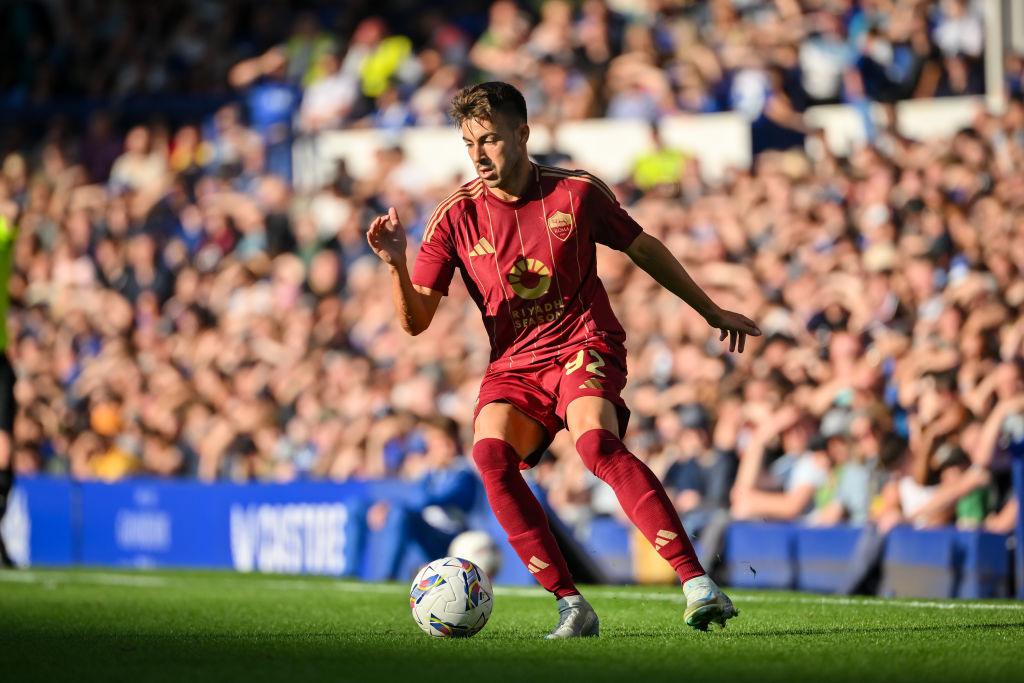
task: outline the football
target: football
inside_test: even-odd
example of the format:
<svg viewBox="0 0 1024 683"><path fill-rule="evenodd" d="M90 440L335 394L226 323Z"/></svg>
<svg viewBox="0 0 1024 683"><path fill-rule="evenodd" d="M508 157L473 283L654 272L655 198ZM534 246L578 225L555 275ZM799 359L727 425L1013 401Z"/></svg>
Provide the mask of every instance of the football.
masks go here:
<svg viewBox="0 0 1024 683"><path fill-rule="evenodd" d="M421 629L430 636L446 638L471 637L482 629L490 616L493 605L493 592L490 580L484 571L468 560L455 557L445 557L430 562L416 575L410 591L410 607L414 620Z"/></svg>
<svg viewBox="0 0 1024 683"><path fill-rule="evenodd" d="M487 532L480 530L470 530L461 533L453 539L448 549L448 555L467 559L479 567L490 577L495 577L500 569L502 562L501 552L497 544Z"/></svg>

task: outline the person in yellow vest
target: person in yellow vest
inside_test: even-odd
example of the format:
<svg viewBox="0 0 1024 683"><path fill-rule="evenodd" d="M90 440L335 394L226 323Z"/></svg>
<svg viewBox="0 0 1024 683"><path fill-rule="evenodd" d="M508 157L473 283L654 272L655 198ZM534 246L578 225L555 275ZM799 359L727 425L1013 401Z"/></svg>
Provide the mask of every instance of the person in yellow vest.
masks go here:
<svg viewBox="0 0 1024 683"><path fill-rule="evenodd" d="M358 74L361 92L368 100L375 100L389 89L395 80L402 81L403 70L417 67L412 41L406 36L391 34L386 23L379 17L369 17L361 22L356 28L342 64L342 72Z"/></svg>
<svg viewBox="0 0 1024 683"><path fill-rule="evenodd" d="M5 206L0 206L0 523L6 511L8 499L14 480L13 435L13 426L16 409L14 392L15 374L6 353L7 341L7 332L6 319L9 297L7 286L11 270L13 249L17 235L16 210ZM0 563L4 567L13 567L14 563L8 554L0 532Z"/></svg>
<svg viewBox="0 0 1024 683"><path fill-rule="evenodd" d="M653 147L638 157L634 163L632 180L639 191L653 193L666 197L677 197L680 192L680 184L688 157L684 152L664 146L657 122L652 122L650 128Z"/></svg>

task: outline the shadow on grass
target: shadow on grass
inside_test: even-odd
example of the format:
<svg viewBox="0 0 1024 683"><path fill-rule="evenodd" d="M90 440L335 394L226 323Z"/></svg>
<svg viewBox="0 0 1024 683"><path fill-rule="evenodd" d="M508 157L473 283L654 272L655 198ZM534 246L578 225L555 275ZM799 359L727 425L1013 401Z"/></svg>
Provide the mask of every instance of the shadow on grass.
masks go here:
<svg viewBox="0 0 1024 683"><path fill-rule="evenodd" d="M842 634L874 634L898 632L905 633L920 633L951 630L957 628L962 628L958 625L945 624L941 625L919 626L891 626L867 628L847 628L843 627L792 629L754 633L750 632L734 632L733 635L745 637L811 636ZM971 629L1019 629L1024 630L1024 622L1006 622L1002 623L970 624L965 626Z"/></svg>
<svg viewBox="0 0 1024 683"><path fill-rule="evenodd" d="M170 642L186 642L195 644L217 641L281 641L316 641L330 639L342 641L372 641L381 638L399 638L386 643L393 647L403 642L418 645L424 638L417 633L402 633L386 630L367 637L352 637L351 633L312 632L306 633L239 632L225 633L132 633L74 634L77 641L120 641L124 644L154 640ZM961 627L944 623L940 625L916 626L845 627L787 629L752 632L733 629L710 629L730 636L748 638L799 637L834 635L865 635L891 633L922 633L943 631ZM594 644L603 640L642 639L664 639L690 631L626 632L603 632ZM36 641L59 640L68 634L60 633L20 632L15 630L0 629L0 634L16 643L19 639ZM487 634L472 639L476 642L487 641L535 641L543 639L543 634L512 633L508 634ZM1024 622L1002 622L995 623L970 624L968 628L993 630L1002 629L1024 630ZM366 646L378 643L365 642Z"/></svg>

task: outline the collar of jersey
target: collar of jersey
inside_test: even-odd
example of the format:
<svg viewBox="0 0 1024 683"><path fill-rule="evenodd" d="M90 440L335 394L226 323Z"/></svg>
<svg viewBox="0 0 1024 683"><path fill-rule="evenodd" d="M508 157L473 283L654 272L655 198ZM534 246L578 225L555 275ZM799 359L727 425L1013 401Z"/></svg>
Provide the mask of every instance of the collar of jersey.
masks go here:
<svg viewBox="0 0 1024 683"><path fill-rule="evenodd" d="M528 186L521 197L514 200L504 200L499 197L485 185L485 196L504 206L512 208L519 208L532 201L529 197L530 192L532 191L534 186ZM537 165L531 162L535 184L539 184L539 170Z"/></svg>

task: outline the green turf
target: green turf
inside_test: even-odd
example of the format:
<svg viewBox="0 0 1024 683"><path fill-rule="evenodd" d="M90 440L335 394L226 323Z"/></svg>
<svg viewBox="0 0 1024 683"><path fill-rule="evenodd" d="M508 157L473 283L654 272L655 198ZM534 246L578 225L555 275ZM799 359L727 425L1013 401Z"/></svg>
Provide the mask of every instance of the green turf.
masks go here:
<svg viewBox="0 0 1024 683"><path fill-rule="evenodd" d="M577 641L546 641L540 638L557 622L554 600L536 589L498 589L492 619L481 633L469 640L433 640L417 629L408 612L407 587L395 584L363 584L325 579L182 572L33 571L0 573L0 680L205 681L227 680L364 681L635 681L795 681L953 680L1006 681L1024 679L1024 605L1015 602L973 603L923 601L847 600L802 594L738 591L732 595L742 614L725 629L700 634L683 627L680 589L591 587L584 591L601 616L602 637Z"/></svg>

